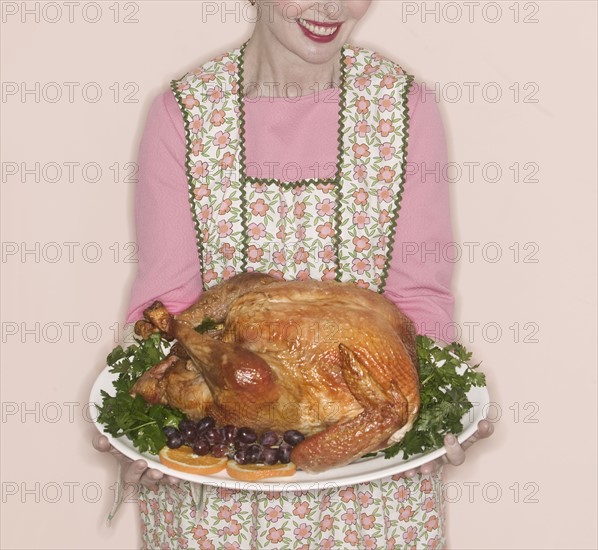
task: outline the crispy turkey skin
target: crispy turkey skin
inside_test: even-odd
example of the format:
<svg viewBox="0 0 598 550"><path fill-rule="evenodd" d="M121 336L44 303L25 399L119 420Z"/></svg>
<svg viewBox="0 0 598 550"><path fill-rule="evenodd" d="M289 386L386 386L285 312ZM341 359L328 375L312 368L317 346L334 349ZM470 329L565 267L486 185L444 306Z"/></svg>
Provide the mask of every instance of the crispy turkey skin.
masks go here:
<svg viewBox="0 0 598 550"><path fill-rule="evenodd" d="M138 322L137 333L148 334L154 329L177 340L186 353L170 357L144 374L132 390L152 403L162 403L178 408L194 419L210 413L219 423L253 427L256 431L297 429L308 437L292 451L292 460L298 467L310 472L319 472L345 464L402 438L414 423L420 404L414 325L394 304L379 294L350 283L308 281L282 281L264 274L245 273L207 290L196 304L173 318L158 301L145 311L146 321ZM206 318L212 318L222 324L222 330L202 335L193 329Z"/></svg>

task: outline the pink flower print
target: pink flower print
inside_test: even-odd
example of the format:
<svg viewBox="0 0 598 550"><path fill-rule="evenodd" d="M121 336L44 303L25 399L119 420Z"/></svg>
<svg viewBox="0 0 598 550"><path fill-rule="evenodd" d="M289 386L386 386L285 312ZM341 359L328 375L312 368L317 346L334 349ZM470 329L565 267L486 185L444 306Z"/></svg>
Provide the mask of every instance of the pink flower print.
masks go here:
<svg viewBox="0 0 598 550"><path fill-rule="evenodd" d="M299 280L307 280L310 278L310 274L308 269L304 269L297 272L296 279Z"/></svg>
<svg viewBox="0 0 598 550"><path fill-rule="evenodd" d="M204 280L207 284L208 283L216 279L217 279L217 273L212 269L211 269L204 273Z"/></svg>
<svg viewBox="0 0 598 550"><path fill-rule="evenodd" d="M174 538L176 536L176 532L172 525L167 525L166 527L166 531L167 533L170 538Z"/></svg>
<svg viewBox="0 0 598 550"><path fill-rule="evenodd" d="M159 508L158 503L156 499L152 498L151 500L150 498L150 506L152 509L154 513L158 511Z"/></svg>
<svg viewBox="0 0 598 550"><path fill-rule="evenodd" d="M220 248L219 250L223 257L227 259L227 260L231 260L234 256L235 248L228 243L224 243Z"/></svg>
<svg viewBox="0 0 598 550"><path fill-rule="evenodd" d="M367 77L363 76L362 76L355 79L355 85L361 92L371 84L371 79Z"/></svg>
<svg viewBox="0 0 598 550"><path fill-rule="evenodd" d="M321 183L317 185L317 189L321 191L325 194L329 193L334 187L334 183ZM331 175L334 176L334 174Z"/></svg>
<svg viewBox="0 0 598 550"><path fill-rule="evenodd" d="M283 271L271 269L268 273L270 276L283 280L284 278L284 274L281 272Z"/></svg>
<svg viewBox="0 0 598 550"><path fill-rule="evenodd" d="M280 519L281 519L283 515L281 506L277 505L276 506L267 508L265 514L266 519L268 522L275 523Z"/></svg>
<svg viewBox="0 0 598 550"><path fill-rule="evenodd" d="M357 166L356 166L353 172L353 175L354 179L360 183L363 183L365 179L367 172L366 167L362 164Z"/></svg>
<svg viewBox="0 0 598 550"><path fill-rule="evenodd" d="M250 207L253 215L264 217L268 211L270 207L261 198L250 204Z"/></svg>
<svg viewBox="0 0 598 550"><path fill-rule="evenodd" d="M232 222L225 221L221 219L218 223L218 227L219 235L220 237L224 237L230 235L232 232Z"/></svg>
<svg viewBox="0 0 598 550"><path fill-rule="evenodd" d="M386 263L386 259L384 255L380 254L376 254L374 257L374 264L376 268L382 269Z"/></svg>
<svg viewBox="0 0 598 550"><path fill-rule="evenodd" d="M416 528L412 526L408 527L407 531L403 533L402 537L405 541L406 543L410 543L414 541L416 539L418 532L417 528Z"/></svg>
<svg viewBox="0 0 598 550"><path fill-rule="evenodd" d="M224 500L228 500L237 493L237 491L231 489L219 487L218 489L217 487L217 495L219 499Z"/></svg>
<svg viewBox="0 0 598 550"><path fill-rule="evenodd" d="M323 531L328 531L332 529L334 520L333 519L330 515L326 515L321 519L320 524L320 530Z"/></svg>
<svg viewBox="0 0 598 550"><path fill-rule="evenodd" d="M207 243L209 239L210 233L209 235L209 230L206 228L202 230L202 241L203 243Z"/></svg>
<svg viewBox="0 0 598 550"><path fill-rule="evenodd" d="M363 157L369 157L370 155L369 146L366 144L359 144L355 143L352 147L353 152L356 159L360 159Z"/></svg>
<svg viewBox="0 0 598 550"><path fill-rule="evenodd" d="M192 94L188 94L184 97L182 102L186 109L190 110L194 108L195 107L199 106L199 102Z"/></svg>
<svg viewBox="0 0 598 550"><path fill-rule="evenodd" d="M304 217L305 209L306 209L306 205L304 201L303 201L296 203L294 207L294 215L298 218L300 219Z"/></svg>
<svg viewBox="0 0 598 550"><path fill-rule="evenodd" d="M298 241L301 241L305 239L306 231L304 226L303 225L299 225L297 231L295 232L295 236Z"/></svg>
<svg viewBox="0 0 598 550"><path fill-rule="evenodd" d="M358 190L353 193L354 203L357 205L362 205L366 204L368 198L368 194L366 190L362 188L359 188Z"/></svg>
<svg viewBox="0 0 598 550"><path fill-rule="evenodd" d="M381 235L378 240L377 245L380 249L384 249L387 245L389 241L389 240L388 236L384 235Z"/></svg>
<svg viewBox="0 0 598 550"><path fill-rule="evenodd" d="M378 182L379 181L384 181L387 183L391 183L393 182L395 177L396 171L391 169L387 166L383 166L379 171L377 175Z"/></svg>
<svg viewBox="0 0 598 550"><path fill-rule="evenodd" d="M366 120L361 120L356 123L355 128L355 132L362 138L366 136L371 130L371 127Z"/></svg>
<svg viewBox="0 0 598 550"><path fill-rule="evenodd" d="M361 237L354 237L353 239L353 243L355 247L356 252L362 252L365 250L369 250L371 247L370 241L368 237L363 236Z"/></svg>
<svg viewBox="0 0 598 550"><path fill-rule="evenodd" d="M204 146L202 140L200 139L194 139L192 142L192 152L194 156L198 156L204 150Z"/></svg>
<svg viewBox="0 0 598 550"><path fill-rule="evenodd" d="M330 495L326 495L321 499L320 504L320 510L326 510L329 508L330 504L330 499L331 501Z"/></svg>
<svg viewBox="0 0 598 550"><path fill-rule="evenodd" d="M224 270L222 274L224 280L227 280L233 277L236 273L235 269L231 266L227 266Z"/></svg>
<svg viewBox="0 0 598 550"><path fill-rule="evenodd" d="M193 134L197 134L198 133L202 130L204 121L203 120L199 115L194 115L191 121L189 126L190 130Z"/></svg>
<svg viewBox="0 0 598 550"><path fill-rule="evenodd" d="M218 131L215 135L213 140L215 145L219 147L221 149L227 146L230 142L230 134L227 132Z"/></svg>
<svg viewBox="0 0 598 550"><path fill-rule="evenodd" d="M426 494L431 492L432 490L432 483L430 479L423 479L420 485L420 491Z"/></svg>
<svg viewBox="0 0 598 550"><path fill-rule="evenodd" d="M196 68L192 70L192 72L195 76L200 77L204 73L204 69L201 67L196 67Z"/></svg>
<svg viewBox="0 0 598 550"><path fill-rule="evenodd" d="M253 188L256 193L263 193L266 191L267 187L268 186L264 183L257 183L253 185Z"/></svg>
<svg viewBox="0 0 598 550"><path fill-rule="evenodd" d="M379 147L379 153L382 158L387 161L391 159L394 154L395 154L396 148L392 146L389 142L386 142Z"/></svg>
<svg viewBox="0 0 598 550"><path fill-rule="evenodd" d="M300 540L305 539L311 536L312 530L311 526L309 526L305 523L301 523L298 527L294 529L294 533L297 539Z"/></svg>
<svg viewBox="0 0 598 550"><path fill-rule="evenodd" d="M232 205L232 200L230 199L225 199L220 206L218 213L222 215L228 213Z"/></svg>
<svg viewBox="0 0 598 550"><path fill-rule="evenodd" d="M370 218L365 211L357 211L353 216L353 222L359 229L363 229L370 221Z"/></svg>
<svg viewBox="0 0 598 550"><path fill-rule="evenodd" d="M330 222L326 222L325 224L320 224L316 229L320 238L327 238L332 236L336 233L335 232Z"/></svg>
<svg viewBox="0 0 598 550"><path fill-rule="evenodd" d="M332 214L334 210L335 203L327 198L321 202L316 205L317 212L321 216L328 216Z"/></svg>
<svg viewBox="0 0 598 550"><path fill-rule="evenodd" d="M351 487L347 487L347 488L340 491L339 494L340 495L343 502L347 502L354 501L356 497L355 494L354 489Z"/></svg>
<svg viewBox="0 0 598 550"><path fill-rule="evenodd" d="M199 161L195 163L195 164L191 171L191 174L194 179L204 178L209 174L208 163Z"/></svg>
<svg viewBox="0 0 598 550"><path fill-rule="evenodd" d="M200 216L199 217L202 222L207 222L212 216L212 209L209 205L204 205L201 210L200 212Z"/></svg>
<svg viewBox="0 0 598 550"><path fill-rule="evenodd" d="M231 511L229 507L225 505L221 506L217 514L218 518L227 522L231 520L232 515Z"/></svg>
<svg viewBox="0 0 598 550"><path fill-rule="evenodd" d="M277 543L281 542L283 538L284 532L282 529L277 529L273 527L271 528L270 528L266 537L269 541L273 543Z"/></svg>
<svg viewBox="0 0 598 550"><path fill-rule="evenodd" d="M230 186L231 185L230 178L228 177L223 177L220 183L221 183L222 188L223 190L227 190Z"/></svg>
<svg viewBox="0 0 598 550"><path fill-rule="evenodd" d="M208 100L212 102L213 103L218 103L222 100L224 93L223 95L222 89L218 86L213 87L208 93Z"/></svg>
<svg viewBox="0 0 598 550"><path fill-rule="evenodd" d="M177 539L178 544L178 548L184 550L188 548L188 540L182 536Z"/></svg>
<svg viewBox="0 0 598 550"><path fill-rule="evenodd" d="M206 83L215 80L215 75L212 73L205 73L200 76L201 80Z"/></svg>
<svg viewBox="0 0 598 550"><path fill-rule="evenodd" d="M384 75L380 82L381 87L386 87L387 89L391 89L396 81L397 81L397 78L391 75Z"/></svg>
<svg viewBox="0 0 598 550"><path fill-rule="evenodd" d="M247 250L247 256L249 259L249 261L255 263L259 262L264 254L264 251L256 246L252 244Z"/></svg>
<svg viewBox="0 0 598 550"><path fill-rule="evenodd" d="M304 519L306 516L310 511L309 505L308 505L307 501L304 501L300 503L295 503L294 508L293 515L297 515L300 519Z"/></svg>
<svg viewBox="0 0 598 550"><path fill-rule="evenodd" d="M224 550L240 550L241 547L240 547L239 543L235 542L231 543L232 542L228 542L223 546Z"/></svg>
<svg viewBox="0 0 598 550"><path fill-rule="evenodd" d="M284 265L285 263L285 256L283 252L276 250L273 254L273 260L276 265Z"/></svg>
<svg viewBox="0 0 598 550"><path fill-rule="evenodd" d="M346 536L344 538L344 542L345 542L353 546L357 546L358 542L358 536L357 531L353 530L350 530L346 532Z"/></svg>
<svg viewBox="0 0 598 550"><path fill-rule="evenodd" d="M174 517L174 513L171 511L164 511L163 514L165 523L170 524L174 523L173 522Z"/></svg>
<svg viewBox="0 0 598 550"><path fill-rule="evenodd" d="M387 137L390 133L394 131L394 125L393 125L391 120L389 119L381 119L377 127L377 132L379 132L382 137Z"/></svg>
<svg viewBox="0 0 598 550"><path fill-rule="evenodd" d="M213 543L208 540L203 540L205 541L201 541L200 549L203 550L215 550L215 545L214 547Z"/></svg>
<svg viewBox="0 0 598 550"><path fill-rule="evenodd" d="M160 546L160 550L171 550L171 549L170 545L166 542L163 542Z"/></svg>
<svg viewBox="0 0 598 550"><path fill-rule="evenodd" d="M376 72L379 68L379 65L372 65L368 63L369 64L366 64L364 68L364 72L367 74L372 74Z"/></svg>
<svg viewBox="0 0 598 550"><path fill-rule="evenodd" d="M347 525L352 525L356 523L357 521L357 515L354 510L353 508L349 508L344 514L342 514L341 518L345 523Z"/></svg>
<svg viewBox="0 0 598 550"><path fill-rule="evenodd" d="M373 503L373 498L371 492L367 491L363 491L365 492L360 492L358 495L358 500L360 504L363 508L367 507ZM369 261L368 263L368 268L369 266Z"/></svg>
<svg viewBox="0 0 598 550"><path fill-rule="evenodd" d="M390 220L390 216L388 211L384 209L383 211L382 209L379 215L378 220L381 225L383 225L389 222Z"/></svg>
<svg viewBox="0 0 598 550"><path fill-rule="evenodd" d="M334 260L335 254L332 245L326 245L322 251L318 252L318 257L325 263L329 263Z"/></svg>
<svg viewBox="0 0 598 550"><path fill-rule="evenodd" d="M430 550L436 550L438 547L439 541L438 537L434 537L428 541L428 546L426 547Z"/></svg>
<svg viewBox="0 0 598 550"><path fill-rule="evenodd" d="M257 224L253 223L249 225L248 230L249 234L252 239L257 240L265 236L266 234L266 226L262 223Z"/></svg>
<svg viewBox="0 0 598 550"><path fill-rule="evenodd" d="M190 87L191 86L187 83L183 82L179 82L177 85L177 89L180 93L181 92L188 90Z"/></svg>
<svg viewBox="0 0 598 550"><path fill-rule="evenodd" d="M364 529L368 530L373 528L375 524L375 516L373 515L369 515L365 513L361 513L361 524Z"/></svg>
<svg viewBox="0 0 598 550"><path fill-rule="evenodd" d="M204 539L208 533L208 530L203 528L200 526L195 526L192 530L192 534L194 539L197 540Z"/></svg>
<svg viewBox="0 0 598 550"><path fill-rule="evenodd" d="M436 515L432 515L424 524L424 528L429 532L430 532L438 528L438 518Z"/></svg>
<svg viewBox="0 0 598 550"><path fill-rule="evenodd" d="M145 515L149 514L148 513L147 501L139 500L139 504L140 512Z"/></svg>
<svg viewBox="0 0 598 550"><path fill-rule="evenodd" d="M436 505L436 502L434 498L427 497L424 502L422 506L423 510L427 511L425 512L430 512L434 510Z"/></svg>
<svg viewBox="0 0 598 550"><path fill-rule="evenodd" d="M287 215L288 211L288 207L285 201L282 201L278 207L277 206L277 211L281 217L285 217Z"/></svg>
<svg viewBox="0 0 598 550"><path fill-rule="evenodd" d="M356 58L347 56L344 61L346 67L350 68L351 67L355 64L356 60ZM356 48L353 49L358 53Z"/></svg>
<svg viewBox="0 0 598 550"><path fill-rule="evenodd" d="M278 230L276 234L276 236L279 240L283 241L285 239L286 235L286 233L284 225L280 225Z"/></svg>
<svg viewBox="0 0 598 550"><path fill-rule="evenodd" d="M229 75L234 75L237 73L238 67L237 63L233 62L228 62L224 65L224 69L228 72Z"/></svg>
<svg viewBox="0 0 598 550"><path fill-rule="evenodd" d="M363 545L366 550L374 550L378 547L375 538L374 538L369 535L364 535L363 540Z"/></svg>
<svg viewBox="0 0 598 550"><path fill-rule="evenodd" d="M335 270L335 268L325 268L323 272L322 280L324 281L329 280L334 280L336 275Z"/></svg>
<svg viewBox="0 0 598 550"><path fill-rule="evenodd" d="M402 521L409 521L413 514L412 508L411 505L409 505L405 507L401 507L399 510L399 520Z"/></svg>
<svg viewBox="0 0 598 550"><path fill-rule="evenodd" d="M211 124L214 126L218 127L225 123L226 122L225 111L220 109L217 109L212 112L210 119Z"/></svg>
<svg viewBox="0 0 598 550"><path fill-rule="evenodd" d="M241 529L241 525L238 521L234 519L230 521L229 525L224 528L225 535L226 534L230 534L237 535L240 533Z"/></svg>
<svg viewBox="0 0 598 550"><path fill-rule="evenodd" d="M388 111L392 111L395 107L396 100L394 98L387 94L385 94L382 98L378 99L378 105L381 112Z"/></svg>
<svg viewBox="0 0 598 550"><path fill-rule="evenodd" d="M355 103L357 110L358 114L364 114L368 112L371 102L363 97L365 96L360 96L360 97Z"/></svg>
<svg viewBox="0 0 598 550"><path fill-rule="evenodd" d="M218 162L219 167L220 167L224 170L230 169L232 166L234 162L235 157L232 153L226 152L223 156Z"/></svg>
<svg viewBox="0 0 598 550"><path fill-rule="evenodd" d="M331 536L327 537L327 538L322 540L320 548L324 550L330 550L334 548L336 544L335 539Z"/></svg>
<svg viewBox="0 0 598 550"><path fill-rule="evenodd" d="M307 262L309 256L308 253L304 248L305 247L300 247L297 251L293 256L294 260L296 264L299 264Z"/></svg>

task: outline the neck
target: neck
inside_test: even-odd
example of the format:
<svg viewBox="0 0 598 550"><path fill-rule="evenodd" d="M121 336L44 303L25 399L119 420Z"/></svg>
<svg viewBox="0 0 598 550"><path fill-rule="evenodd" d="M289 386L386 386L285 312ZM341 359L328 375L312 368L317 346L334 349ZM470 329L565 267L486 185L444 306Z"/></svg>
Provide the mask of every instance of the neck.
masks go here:
<svg viewBox="0 0 598 550"><path fill-rule="evenodd" d="M322 64L313 64L302 59L279 44L274 37L267 39L256 29L245 49L243 66L245 95L252 97L260 96L271 97L295 97L340 86L340 68L339 63L340 53Z"/></svg>

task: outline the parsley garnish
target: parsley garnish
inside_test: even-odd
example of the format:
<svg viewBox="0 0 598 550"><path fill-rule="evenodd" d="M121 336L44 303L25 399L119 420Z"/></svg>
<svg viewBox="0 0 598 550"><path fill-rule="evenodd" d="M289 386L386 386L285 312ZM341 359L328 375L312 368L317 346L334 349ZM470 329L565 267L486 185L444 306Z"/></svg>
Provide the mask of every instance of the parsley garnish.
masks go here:
<svg viewBox="0 0 598 550"><path fill-rule="evenodd" d="M143 373L161 361L165 356L161 344L170 345L167 341L161 339L158 334L152 334L147 340L131 345L125 350L119 345L107 356L107 364L111 367L110 372L120 376L112 383L116 391L114 397L101 390L103 401L97 420L105 426L105 431L115 437L126 435L140 452L149 452L156 455L166 444L166 438L163 433L164 426L177 426L183 415L180 411L161 405L150 405L140 396L133 397L128 393L136 381Z"/></svg>

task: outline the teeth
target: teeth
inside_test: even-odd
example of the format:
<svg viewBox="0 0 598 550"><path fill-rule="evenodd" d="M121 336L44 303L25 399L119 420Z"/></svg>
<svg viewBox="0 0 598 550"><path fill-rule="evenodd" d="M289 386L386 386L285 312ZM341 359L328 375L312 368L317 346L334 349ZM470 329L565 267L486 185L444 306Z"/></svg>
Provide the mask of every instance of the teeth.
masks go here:
<svg viewBox="0 0 598 550"><path fill-rule="evenodd" d="M312 24L301 18L297 19L300 23L300 24L314 34L322 36L328 36L333 34L337 30L338 26L333 27L329 27L317 26Z"/></svg>

